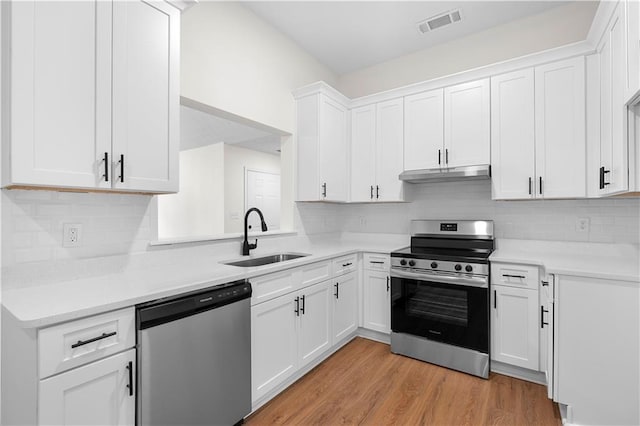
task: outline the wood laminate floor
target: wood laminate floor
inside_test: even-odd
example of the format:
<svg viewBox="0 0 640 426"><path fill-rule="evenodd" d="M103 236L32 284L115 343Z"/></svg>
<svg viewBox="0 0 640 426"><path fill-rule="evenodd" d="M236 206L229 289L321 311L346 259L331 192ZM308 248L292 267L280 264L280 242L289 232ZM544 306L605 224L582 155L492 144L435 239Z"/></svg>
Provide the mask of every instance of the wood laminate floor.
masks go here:
<svg viewBox="0 0 640 426"><path fill-rule="evenodd" d="M356 338L260 409L246 420L248 426L280 424L287 425L337 425L348 424L383 425L560 425L561 421L556 405L547 398L544 386L492 373L490 379L486 380L391 353L388 345L361 338Z"/></svg>

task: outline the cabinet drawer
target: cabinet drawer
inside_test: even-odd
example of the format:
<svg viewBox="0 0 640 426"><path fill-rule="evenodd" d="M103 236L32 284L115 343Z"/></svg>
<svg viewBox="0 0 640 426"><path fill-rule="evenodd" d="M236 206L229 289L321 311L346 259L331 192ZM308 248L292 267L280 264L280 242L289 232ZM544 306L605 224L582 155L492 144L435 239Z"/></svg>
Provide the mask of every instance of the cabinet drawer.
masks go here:
<svg viewBox="0 0 640 426"><path fill-rule="evenodd" d="M38 330L38 343L39 377L44 378L71 369L113 354L135 345L135 307L125 309L85 318Z"/></svg>
<svg viewBox="0 0 640 426"><path fill-rule="evenodd" d="M271 274L249 279L252 286L252 305L266 301L278 296L288 293L297 289L294 270L287 270L285 271Z"/></svg>
<svg viewBox="0 0 640 426"><path fill-rule="evenodd" d="M308 286L331 278L331 262L329 261L311 264L301 267L301 289Z"/></svg>
<svg viewBox="0 0 640 426"><path fill-rule="evenodd" d="M539 277L539 268L535 266L517 264L491 263L491 280L493 284L524 288L538 289Z"/></svg>
<svg viewBox="0 0 640 426"><path fill-rule="evenodd" d="M337 258L332 261L333 267L333 276L339 276L350 272L356 270L357 264L357 257L356 253L351 255L345 256Z"/></svg>
<svg viewBox="0 0 640 426"><path fill-rule="evenodd" d="M388 271L390 267L390 256L385 254L365 253L364 256L364 269L369 270L373 270Z"/></svg>

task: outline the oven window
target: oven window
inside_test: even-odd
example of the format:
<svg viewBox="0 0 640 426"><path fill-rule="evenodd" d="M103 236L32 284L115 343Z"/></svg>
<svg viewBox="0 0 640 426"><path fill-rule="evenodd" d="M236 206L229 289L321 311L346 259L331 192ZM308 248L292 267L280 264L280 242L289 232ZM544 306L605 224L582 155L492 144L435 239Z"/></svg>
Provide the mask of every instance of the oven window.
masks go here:
<svg viewBox="0 0 640 426"><path fill-rule="evenodd" d="M464 290L423 286L417 286L413 288L414 293L407 298L407 314L410 316L419 317L428 320L451 324L458 326L466 327L468 322L468 307L467 292Z"/></svg>

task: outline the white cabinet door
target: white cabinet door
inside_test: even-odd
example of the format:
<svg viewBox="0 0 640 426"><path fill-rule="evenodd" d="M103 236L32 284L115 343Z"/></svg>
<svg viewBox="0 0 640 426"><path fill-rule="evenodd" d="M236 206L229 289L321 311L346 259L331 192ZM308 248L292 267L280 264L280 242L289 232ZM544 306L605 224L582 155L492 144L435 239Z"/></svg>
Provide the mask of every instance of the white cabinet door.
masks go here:
<svg viewBox="0 0 640 426"><path fill-rule="evenodd" d="M326 281L321 283L311 286L299 292L299 301L300 321L298 346L299 360L299 367L303 367L314 360L331 347L331 314L332 310L330 306L331 290L331 281Z"/></svg>
<svg viewBox="0 0 640 426"><path fill-rule="evenodd" d="M551 198L584 197L586 193L586 176L585 172L586 154L585 125L585 61L583 56L540 66L535 68L535 106L536 192L538 197Z"/></svg>
<svg viewBox="0 0 640 426"><path fill-rule="evenodd" d="M625 96L627 92L625 28L624 18L625 4L619 3L604 36L600 49L600 68L601 84L600 88L601 100L600 111L601 115L600 136L600 161L598 173L598 195L604 195L627 191L628 187L628 164L627 160L628 152L626 124L626 113Z"/></svg>
<svg viewBox="0 0 640 426"><path fill-rule="evenodd" d="M295 298L297 293L291 293L251 307L252 346L251 354L252 362L252 401L256 401L289 377L297 370L297 348L298 336Z"/></svg>
<svg viewBox="0 0 640 426"><path fill-rule="evenodd" d="M337 343L348 336L357 329L358 324L357 273L353 272L338 278L333 283L333 344Z"/></svg>
<svg viewBox="0 0 640 426"><path fill-rule="evenodd" d="M351 112L351 201L357 202L370 201L375 200L375 192L376 130L376 110L375 105L363 106L365 107L355 108Z"/></svg>
<svg viewBox="0 0 640 426"><path fill-rule="evenodd" d="M402 181L399 180L399 175L403 170L403 153L404 127L403 98L377 103L376 140L376 200L381 201L400 201L404 199Z"/></svg>
<svg viewBox="0 0 640 426"><path fill-rule="evenodd" d="M10 162L10 170L3 170L5 177L3 184L93 188L110 186L103 177L105 169L104 154L111 151L110 123L111 67L111 4L97 1L66 2L20 1L11 4L11 48L10 55L11 77L11 134L10 139L11 149L5 152Z"/></svg>
<svg viewBox="0 0 640 426"><path fill-rule="evenodd" d="M428 169L440 167L444 145L444 105L443 100L444 92L442 88L431 91L404 97L404 170Z"/></svg>
<svg viewBox="0 0 640 426"><path fill-rule="evenodd" d="M624 0L626 29L626 47L627 51L626 55L627 59L626 80L626 93L625 97L627 99L637 93L640 89L640 2L633 0Z"/></svg>
<svg viewBox="0 0 640 426"><path fill-rule="evenodd" d="M348 196L348 187L346 183L348 176L347 110L341 105L325 96L320 97L320 121L321 125L319 129L319 173L323 194L323 199L333 201L346 201Z"/></svg>
<svg viewBox="0 0 640 426"><path fill-rule="evenodd" d="M373 330L385 333L390 333L390 278L387 272L373 271L365 270L363 279L364 307L364 327Z"/></svg>
<svg viewBox="0 0 640 426"><path fill-rule="evenodd" d="M539 343L538 290L533 290L494 285L492 296L492 309L491 328L492 352L491 356L493 360L537 371L539 367Z"/></svg>
<svg viewBox="0 0 640 426"><path fill-rule="evenodd" d="M135 389L129 387L135 384L135 369L136 363L135 348L125 352L100 360L41 381L39 387L38 410L39 414L38 423L42 425L133 425L135 421Z"/></svg>
<svg viewBox="0 0 640 426"><path fill-rule="evenodd" d="M178 191L179 109L179 57L180 11L166 3L135 1L120 2L113 2L113 140L112 147L114 188L147 191L174 192Z"/></svg>
<svg viewBox="0 0 640 426"><path fill-rule="evenodd" d="M637 283L567 276L556 276L555 288L556 298L554 353L557 361L554 366L554 401L571 406L570 416L566 421L571 424L582 424L635 425L640 424L640 412L637 407L640 396L640 362L640 347L638 339L640 332L640 289Z"/></svg>
<svg viewBox="0 0 640 426"><path fill-rule="evenodd" d="M534 73L532 68L497 76L491 78L491 155L492 177L492 199L520 199L533 198L533 181L535 177L535 166L534 99Z"/></svg>
<svg viewBox="0 0 640 426"><path fill-rule="evenodd" d="M444 142L445 148L443 164L450 167L472 165L489 164L490 160L490 83L489 79L481 80L444 88Z"/></svg>

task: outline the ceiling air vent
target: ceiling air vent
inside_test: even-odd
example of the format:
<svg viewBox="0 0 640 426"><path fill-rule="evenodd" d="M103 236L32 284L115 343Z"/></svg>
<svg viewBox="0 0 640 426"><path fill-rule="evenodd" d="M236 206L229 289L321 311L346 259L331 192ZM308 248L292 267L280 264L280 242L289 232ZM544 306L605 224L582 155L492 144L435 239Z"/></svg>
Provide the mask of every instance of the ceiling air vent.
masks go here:
<svg viewBox="0 0 640 426"><path fill-rule="evenodd" d="M460 10L453 10L427 19L419 23L418 24L418 29L421 33L425 33L448 25L457 22L461 21L461 15Z"/></svg>

